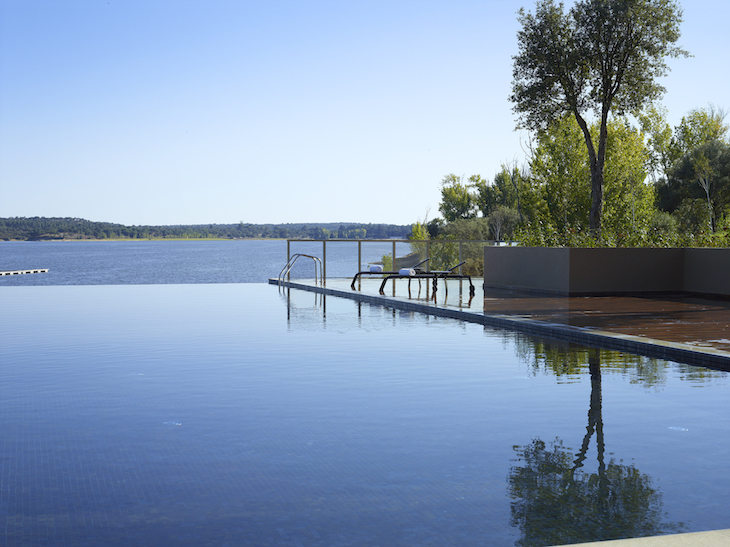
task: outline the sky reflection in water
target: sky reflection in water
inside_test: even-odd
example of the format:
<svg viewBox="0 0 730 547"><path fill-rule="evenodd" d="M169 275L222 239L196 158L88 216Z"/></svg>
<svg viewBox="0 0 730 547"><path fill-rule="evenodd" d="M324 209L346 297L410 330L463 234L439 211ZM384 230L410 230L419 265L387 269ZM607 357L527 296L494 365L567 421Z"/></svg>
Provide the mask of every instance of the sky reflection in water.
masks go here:
<svg viewBox="0 0 730 547"><path fill-rule="evenodd" d="M730 425L727 374L639 357L564 345L462 323L296 291L288 294L271 285L206 285L7 287L0 292L6 319L0 326L0 413L2 478L0 521L6 519L10 537L94 538L99 542L140 540L161 544L231 543L374 544L544 545L557 538L574 541L679 530L694 531L726 527L730 482L723 470L730 453L725 435ZM620 530L611 524L618 513L630 523ZM566 509L581 506L581 519L566 517Z"/></svg>

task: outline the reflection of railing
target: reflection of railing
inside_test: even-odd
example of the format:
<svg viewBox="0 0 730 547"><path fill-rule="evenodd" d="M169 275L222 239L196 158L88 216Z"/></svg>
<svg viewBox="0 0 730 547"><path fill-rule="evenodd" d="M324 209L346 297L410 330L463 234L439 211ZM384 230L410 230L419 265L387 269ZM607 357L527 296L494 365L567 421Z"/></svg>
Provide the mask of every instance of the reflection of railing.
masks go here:
<svg viewBox="0 0 730 547"><path fill-rule="evenodd" d="M319 278L324 282L323 265L321 260L317 257L304 254L298 253L290 257L289 256L285 266L280 273L278 279L279 285L283 284L284 278L288 276L291 270L300 257L304 257L312 259L315 267L315 284L317 283L318 277L318 271L317 267L319 266Z"/></svg>
<svg viewBox="0 0 730 547"><path fill-rule="evenodd" d="M392 239L310 239L287 239L287 261L296 254L291 256L291 243L299 242L308 243L322 243L322 279L326 281L327 273L327 244L357 243L357 272L362 271L362 243L387 243L392 244L393 270L397 270L396 260L396 245L405 243L410 245L412 250L418 253L420 259L429 259L429 268L444 269L455 262L464 263L468 257L464 255L465 251L473 245L491 246L506 245L511 245L511 242L499 242L492 240L451 240L447 239L427 240ZM458 245L458 253L444 250L454 245ZM483 254L479 252L475 260L483 261ZM462 270L459 266L458 274L462 275Z"/></svg>

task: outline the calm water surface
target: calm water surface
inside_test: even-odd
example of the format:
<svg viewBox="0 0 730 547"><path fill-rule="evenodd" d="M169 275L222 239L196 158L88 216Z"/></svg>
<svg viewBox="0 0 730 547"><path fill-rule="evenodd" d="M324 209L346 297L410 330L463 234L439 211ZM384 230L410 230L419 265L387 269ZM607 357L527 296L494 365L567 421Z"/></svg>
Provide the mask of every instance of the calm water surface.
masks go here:
<svg viewBox="0 0 730 547"><path fill-rule="evenodd" d="M450 320L390 310L304 292L283 293L268 284L212 284L4 287L0 292L4 319L0 324L0 536L6 545L490 545L545 545L621 537L730 527L730 479L725 468L730 456L730 395L726 373L617 353L566 346Z"/></svg>
<svg viewBox="0 0 730 547"><path fill-rule="evenodd" d="M208 283L260 283L277 277L287 261L286 241L274 240L237 240L233 241L67 241L41 242L0 242L0 271L31 269L50 269L48 273L12 276L0 276L0 287L22 285L102 285ZM331 277L352 277L358 270L357 242L330 242L327 246L327 275ZM392 251L392 243L363 242L361 262L377 261ZM322 243L291 242L291 253L302 253L323 257ZM301 260L292 272L293 277L314 277L313 261ZM399 243L396 250L398 257L409 252L411 246Z"/></svg>

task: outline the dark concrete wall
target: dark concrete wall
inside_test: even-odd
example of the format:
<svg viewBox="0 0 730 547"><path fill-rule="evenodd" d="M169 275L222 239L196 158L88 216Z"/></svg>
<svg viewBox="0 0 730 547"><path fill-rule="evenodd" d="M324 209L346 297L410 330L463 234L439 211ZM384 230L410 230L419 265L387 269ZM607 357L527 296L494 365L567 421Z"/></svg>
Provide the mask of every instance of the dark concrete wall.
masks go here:
<svg viewBox="0 0 730 547"><path fill-rule="evenodd" d="M647 248L571 248L570 253L570 292L578 294L583 293L621 293L644 292L674 292L683 290L683 256L682 249Z"/></svg>
<svg viewBox="0 0 730 547"><path fill-rule="evenodd" d="M570 289L570 248L512 247L486 246L484 250L484 284L488 286L556 293L567 293Z"/></svg>
<svg viewBox="0 0 730 547"><path fill-rule="evenodd" d="M526 247L484 247L484 278L486 286L499 287L562 294L610 294L652 292L689 292L707 294L730 295L730 249L632 248L548 248Z"/></svg>
<svg viewBox="0 0 730 547"><path fill-rule="evenodd" d="M726 296L730 296L730 249L724 248L686 248L685 252L684 269L684 291L703 294L714 294Z"/></svg>

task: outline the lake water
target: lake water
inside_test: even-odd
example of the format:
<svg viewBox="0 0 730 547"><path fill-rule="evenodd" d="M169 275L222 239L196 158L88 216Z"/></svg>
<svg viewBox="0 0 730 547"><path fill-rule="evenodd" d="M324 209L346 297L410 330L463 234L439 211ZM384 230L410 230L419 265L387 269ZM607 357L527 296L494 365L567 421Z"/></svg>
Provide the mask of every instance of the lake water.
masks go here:
<svg viewBox="0 0 730 547"><path fill-rule="evenodd" d="M553 342L469 324L263 284L226 281L223 257L264 278L277 275L285 259L285 242L264 242L258 248L270 250L270 260L253 255L254 266L244 267L242 242L180 242L100 243L95 242L6 244L56 260L57 279L45 274L18 276L12 282L48 276L62 286L5 287L0 277L0 489L0 545L396 545L533 546L730 527L730 476L724 471L730 455L730 389L726 372ZM149 252L190 265L185 277L157 286L143 281L155 263ZM107 275L87 267L84 286L68 277L91 262L115 265L109 254L122 257L117 272L139 272L126 285L101 281ZM17 264L9 269L50 265Z"/></svg>
<svg viewBox="0 0 730 547"><path fill-rule="evenodd" d="M286 240L236 240L232 241L106 241L20 242L0 242L0 271L47 268L51 271L46 273L0 277L0 287L20 285L103 285L205 283L260 283L277 277L287 261ZM348 242L330 242L327 246L327 276L332 277L352 277L358 269L357 242ZM363 242L361 264L380 260L383 255L392 252L392 243ZM322 244L311 242L291 242L291 253L303 253L322 257ZM314 277L313 261L301 260L292 272L293 277ZM409 253L410 245L399 243L396 252L398 256Z"/></svg>

